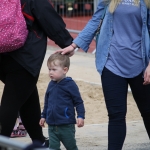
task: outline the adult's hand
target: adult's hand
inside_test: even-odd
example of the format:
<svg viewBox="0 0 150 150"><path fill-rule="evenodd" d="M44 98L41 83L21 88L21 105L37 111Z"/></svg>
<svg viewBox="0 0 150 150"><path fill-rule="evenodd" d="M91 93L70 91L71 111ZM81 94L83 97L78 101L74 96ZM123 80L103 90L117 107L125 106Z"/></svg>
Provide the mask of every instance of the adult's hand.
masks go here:
<svg viewBox="0 0 150 150"><path fill-rule="evenodd" d="M150 62L146 69L144 75L144 80L143 84L146 85L150 84Z"/></svg>
<svg viewBox="0 0 150 150"><path fill-rule="evenodd" d="M77 45L73 43L71 45L63 49L55 51L54 53L61 53L63 55L69 55L69 57L73 56L74 54L74 50L76 49Z"/></svg>

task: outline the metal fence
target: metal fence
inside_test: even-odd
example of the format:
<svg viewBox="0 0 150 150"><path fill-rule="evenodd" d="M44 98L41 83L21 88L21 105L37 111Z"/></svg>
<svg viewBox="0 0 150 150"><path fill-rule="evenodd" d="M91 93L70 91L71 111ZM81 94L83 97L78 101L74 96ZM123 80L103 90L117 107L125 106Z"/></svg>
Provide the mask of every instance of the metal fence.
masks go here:
<svg viewBox="0 0 150 150"><path fill-rule="evenodd" d="M78 35L85 26L87 23L91 18L97 7L99 0L50 0L55 10L61 15L63 19L66 24L66 26L68 30L74 38ZM92 42L90 45L89 52L95 53L95 43L94 38ZM54 43L49 40L48 39L48 44L53 45Z"/></svg>
<svg viewBox="0 0 150 150"><path fill-rule="evenodd" d="M56 11L62 16L70 17L77 16L88 16L93 14L94 8L94 0L51 0L51 2Z"/></svg>

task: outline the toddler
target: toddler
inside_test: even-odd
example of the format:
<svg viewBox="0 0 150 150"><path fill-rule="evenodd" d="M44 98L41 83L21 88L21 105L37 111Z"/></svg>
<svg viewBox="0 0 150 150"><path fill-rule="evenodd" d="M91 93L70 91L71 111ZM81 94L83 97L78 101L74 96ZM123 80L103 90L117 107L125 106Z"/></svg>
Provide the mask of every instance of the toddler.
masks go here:
<svg viewBox="0 0 150 150"><path fill-rule="evenodd" d="M75 136L75 124L77 123L78 128L79 127L83 127L84 125L85 111L83 101L80 95L79 90L76 84L72 79L71 77L66 77L66 75L69 69L70 64L70 60L68 56L66 55L62 55L58 53L54 54L52 54L49 58L47 64L49 71L49 75L51 79L51 80L48 86L45 96L45 100L44 107L39 124L43 127L44 127L45 120L48 125L49 137L49 148L51 149L60 150L60 142L62 142L66 149L69 150L78 150L76 143ZM75 109L76 107L77 115L77 120L76 122L75 113Z"/></svg>

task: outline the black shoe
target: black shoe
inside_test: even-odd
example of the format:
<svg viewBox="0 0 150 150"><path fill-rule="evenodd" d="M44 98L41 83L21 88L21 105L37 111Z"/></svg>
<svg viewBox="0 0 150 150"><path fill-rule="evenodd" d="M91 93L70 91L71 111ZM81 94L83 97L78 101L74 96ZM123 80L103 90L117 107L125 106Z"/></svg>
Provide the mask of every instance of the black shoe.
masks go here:
<svg viewBox="0 0 150 150"><path fill-rule="evenodd" d="M48 148L49 148L49 138L45 138L45 141L42 146Z"/></svg>

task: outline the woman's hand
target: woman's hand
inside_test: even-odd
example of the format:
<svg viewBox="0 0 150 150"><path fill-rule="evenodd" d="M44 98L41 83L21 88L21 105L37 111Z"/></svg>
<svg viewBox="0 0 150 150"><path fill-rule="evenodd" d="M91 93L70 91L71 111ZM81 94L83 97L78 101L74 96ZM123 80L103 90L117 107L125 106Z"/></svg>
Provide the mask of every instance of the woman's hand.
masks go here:
<svg viewBox="0 0 150 150"><path fill-rule="evenodd" d="M144 80L143 85L147 85L150 84L150 62L146 69L144 75Z"/></svg>
<svg viewBox="0 0 150 150"><path fill-rule="evenodd" d="M73 43L71 45L63 49L55 51L54 53L61 53L63 55L69 55L69 57L73 56L74 54L74 52L77 47L77 45Z"/></svg>

